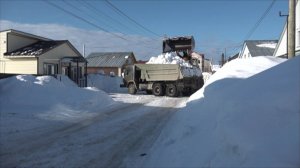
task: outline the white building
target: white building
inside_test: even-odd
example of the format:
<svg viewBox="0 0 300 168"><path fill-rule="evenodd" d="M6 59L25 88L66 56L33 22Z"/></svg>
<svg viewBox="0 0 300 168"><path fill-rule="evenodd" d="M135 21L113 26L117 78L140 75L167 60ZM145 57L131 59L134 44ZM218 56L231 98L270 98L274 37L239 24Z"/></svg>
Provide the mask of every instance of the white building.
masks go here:
<svg viewBox="0 0 300 168"><path fill-rule="evenodd" d="M286 57L287 53L287 26L286 23L282 32L277 46L276 47L274 54L274 56L279 57L277 56ZM299 0L297 0L296 4L296 8L295 27L296 25L295 32L295 49L296 53L300 54L300 9Z"/></svg>
<svg viewBox="0 0 300 168"><path fill-rule="evenodd" d="M86 67L86 60L71 43L67 40L53 40L46 38L23 32L16 30L11 29L7 30L0 31L0 76L12 75L21 74L44 75L54 75L62 74L70 77L70 79L74 80L78 85L83 86L86 80L84 76Z"/></svg>
<svg viewBox="0 0 300 168"><path fill-rule="evenodd" d="M259 56L273 56L273 54L274 52L278 41L276 40L246 40L243 45L243 47L238 57L239 58L245 58L243 59Z"/></svg>

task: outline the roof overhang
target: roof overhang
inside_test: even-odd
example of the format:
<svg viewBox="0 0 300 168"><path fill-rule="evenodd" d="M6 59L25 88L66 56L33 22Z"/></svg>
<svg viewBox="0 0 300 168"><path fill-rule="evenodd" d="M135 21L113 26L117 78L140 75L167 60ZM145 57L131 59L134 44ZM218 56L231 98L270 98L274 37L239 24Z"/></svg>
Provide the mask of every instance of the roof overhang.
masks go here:
<svg viewBox="0 0 300 168"><path fill-rule="evenodd" d="M10 29L1 31L0 32L3 32L15 34L22 36L23 36L35 39L47 41L50 41L51 39L43 37L28 33L20 31L13 29Z"/></svg>
<svg viewBox="0 0 300 168"><path fill-rule="evenodd" d="M35 58L38 56L33 55L27 56L29 55L20 55L16 56L12 55L4 55L4 58L10 58L8 59L14 58L12 59L25 58Z"/></svg>
<svg viewBox="0 0 300 168"><path fill-rule="evenodd" d="M87 60L83 57L82 56L76 57L66 56L68 57L64 57L59 60L62 62L87 62Z"/></svg>

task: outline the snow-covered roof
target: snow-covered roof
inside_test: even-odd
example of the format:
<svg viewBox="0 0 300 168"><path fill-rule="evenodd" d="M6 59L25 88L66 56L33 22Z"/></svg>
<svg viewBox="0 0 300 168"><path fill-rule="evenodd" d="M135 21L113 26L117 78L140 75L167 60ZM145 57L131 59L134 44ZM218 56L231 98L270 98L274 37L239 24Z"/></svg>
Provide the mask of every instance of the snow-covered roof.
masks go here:
<svg viewBox="0 0 300 168"><path fill-rule="evenodd" d="M15 58L32 57L36 57L41 55L63 44L67 44L77 55L77 56L82 57L81 53L67 40L58 40L42 41L42 40L37 42L21 48L15 50L10 52L4 53L5 58L6 57Z"/></svg>
<svg viewBox="0 0 300 168"><path fill-rule="evenodd" d="M29 45L15 50L10 52L4 53L5 56L37 56L41 55L46 52L58 46L67 42L67 40L62 40L58 41L53 40L49 41L39 41L35 43Z"/></svg>
<svg viewBox="0 0 300 168"><path fill-rule="evenodd" d="M276 45L278 42L278 40L246 40L245 43L246 47L247 46L252 57L261 56L272 56L275 50Z"/></svg>
<svg viewBox="0 0 300 168"><path fill-rule="evenodd" d="M88 62L88 67L121 67L125 64L128 57L131 56L135 59L133 52L94 52L96 53L92 53L86 57L86 58Z"/></svg>

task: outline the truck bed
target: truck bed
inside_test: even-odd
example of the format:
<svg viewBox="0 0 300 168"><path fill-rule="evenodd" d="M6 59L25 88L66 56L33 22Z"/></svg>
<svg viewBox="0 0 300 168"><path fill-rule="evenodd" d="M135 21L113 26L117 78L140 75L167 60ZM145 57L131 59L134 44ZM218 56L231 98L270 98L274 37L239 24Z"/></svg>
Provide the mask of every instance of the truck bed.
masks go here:
<svg viewBox="0 0 300 168"><path fill-rule="evenodd" d="M173 81L184 78L180 70L180 66L177 64L135 64L137 68L141 71L141 78L142 80L153 81Z"/></svg>

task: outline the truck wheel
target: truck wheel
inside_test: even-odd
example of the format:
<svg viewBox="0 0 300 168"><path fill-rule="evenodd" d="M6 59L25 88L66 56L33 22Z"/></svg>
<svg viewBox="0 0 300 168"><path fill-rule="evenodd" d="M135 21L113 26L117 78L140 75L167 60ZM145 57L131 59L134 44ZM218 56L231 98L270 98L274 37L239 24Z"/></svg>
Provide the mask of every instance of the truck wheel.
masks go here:
<svg viewBox="0 0 300 168"><path fill-rule="evenodd" d="M134 94L132 95L136 94L137 90L134 84L132 83L130 83L128 87L128 93L130 94Z"/></svg>
<svg viewBox="0 0 300 168"><path fill-rule="evenodd" d="M177 88L175 84L168 84L166 88L166 95L172 97L177 97L178 93Z"/></svg>
<svg viewBox="0 0 300 168"><path fill-rule="evenodd" d="M152 89L153 94L156 96L163 96L164 95L164 91L163 87L161 83L154 83Z"/></svg>

